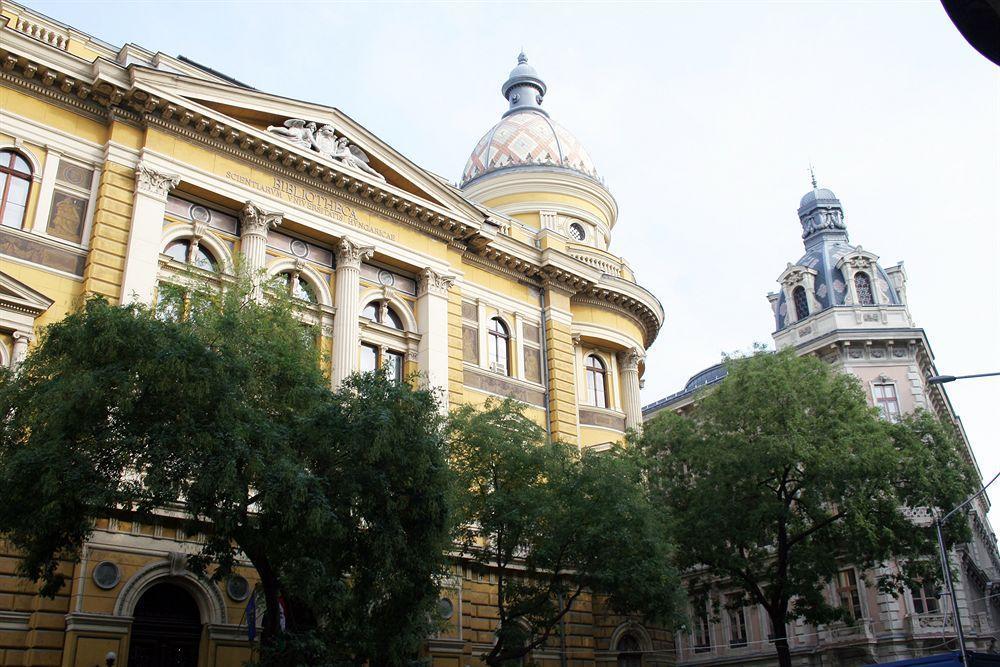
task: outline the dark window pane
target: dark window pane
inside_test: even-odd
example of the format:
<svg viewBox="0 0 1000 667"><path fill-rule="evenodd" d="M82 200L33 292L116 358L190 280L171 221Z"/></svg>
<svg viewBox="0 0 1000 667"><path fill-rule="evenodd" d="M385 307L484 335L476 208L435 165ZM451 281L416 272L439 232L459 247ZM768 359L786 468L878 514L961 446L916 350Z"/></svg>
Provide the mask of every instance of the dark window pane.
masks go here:
<svg viewBox="0 0 1000 667"><path fill-rule="evenodd" d="M805 290L802 286L797 286L793 291L793 297L797 320L805 319L809 314L809 309L807 296Z"/></svg>
<svg viewBox="0 0 1000 667"><path fill-rule="evenodd" d="M866 273L860 272L855 274L854 279L859 305L874 305L871 281L869 277Z"/></svg>

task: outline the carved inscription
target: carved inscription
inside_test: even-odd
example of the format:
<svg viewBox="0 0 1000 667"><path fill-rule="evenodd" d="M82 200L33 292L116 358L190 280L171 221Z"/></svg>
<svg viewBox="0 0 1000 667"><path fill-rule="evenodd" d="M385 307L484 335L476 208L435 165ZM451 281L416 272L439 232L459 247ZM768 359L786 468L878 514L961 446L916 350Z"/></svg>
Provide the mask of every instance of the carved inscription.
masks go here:
<svg viewBox="0 0 1000 667"><path fill-rule="evenodd" d="M368 215L331 196L276 177L273 178L271 183L263 183L247 176L231 171L226 171L226 178L258 191L266 195L282 200L357 228L369 233L391 241L396 241L396 234L372 224Z"/></svg>

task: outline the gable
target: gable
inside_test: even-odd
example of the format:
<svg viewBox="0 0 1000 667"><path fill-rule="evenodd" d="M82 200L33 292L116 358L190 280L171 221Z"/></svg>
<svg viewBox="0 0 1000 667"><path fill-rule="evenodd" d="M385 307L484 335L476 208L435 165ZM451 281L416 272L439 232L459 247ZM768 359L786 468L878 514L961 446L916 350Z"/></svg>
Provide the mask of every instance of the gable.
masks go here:
<svg viewBox="0 0 1000 667"><path fill-rule="evenodd" d="M53 300L15 279L6 273L0 272L0 310L21 313L31 316L32 318L36 317L46 310L53 304Z"/></svg>
<svg viewBox="0 0 1000 667"><path fill-rule="evenodd" d="M162 98L173 97L200 111L209 112L220 119L263 134L269 142L309 159L345 165L368 180L385 183L412 196L429 202L467 220L482 221L482 213L455 188L439 177L422 169L338 109L281 97L234 85L196 79L177 74L133 66L135 84Z"/></svg>

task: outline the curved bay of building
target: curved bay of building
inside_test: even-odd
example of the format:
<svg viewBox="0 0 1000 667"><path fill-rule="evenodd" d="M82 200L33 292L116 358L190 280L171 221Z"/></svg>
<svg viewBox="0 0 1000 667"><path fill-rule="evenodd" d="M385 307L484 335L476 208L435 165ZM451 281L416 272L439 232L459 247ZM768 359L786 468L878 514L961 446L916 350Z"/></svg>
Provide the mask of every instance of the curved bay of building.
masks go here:
<svg viewBox="0 0 1000 667"><path fill-rule="evenodd" d="M657 299L637 282L627 262L608 251L618 207L581 146L540 107L546 86L522 57L502 90L510 107L487 141L485 160L460 188L442 182L334 108L268 95L200 66L132 45L116 48L19 5L4 2L0 8L0 168L9 183L0 209L0 364L17 366L45 326L65 316L87 295L100 294L115 302L162 303L166 285L197 277L212 282L233 271L237 257L301 299L303 318L319 326L332 387L353 371L384 367L397 375L416 373L453 405L509 396L520 400L553 437L588 448L610 446L642 423L639 386L645 351L656 337L665 316ZM92 665L114 651L120 664L140 664L165 646L155 627L169 615L182 665L237 665L250 656L243 613L254 573L248 566L228 585L207 584L185 571L185 557L199 549L200 535L186 535L173 524L102 520L76 563L64 564L73 584L52 600L37 597L31 585L14 577L15 553L0 555L0 665ZM648 665L671 660L672 636L604 613L600 600L582 599L572 614L565 650L577 664L641 658ZM427 643L434 665L467 665L492 643L491 573L457 561L443 591L452 612L447 629ZM535 652L535 662L557 664L560 655L555 650Z"/></svg>

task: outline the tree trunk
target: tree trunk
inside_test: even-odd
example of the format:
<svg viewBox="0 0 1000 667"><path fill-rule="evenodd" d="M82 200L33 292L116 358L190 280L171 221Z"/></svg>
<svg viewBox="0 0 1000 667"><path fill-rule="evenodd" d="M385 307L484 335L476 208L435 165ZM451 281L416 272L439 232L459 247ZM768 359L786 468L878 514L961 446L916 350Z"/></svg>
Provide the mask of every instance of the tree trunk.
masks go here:
<svg viewBox="0 0 1000 667"><path fill-rule="evenodd" d="M792 663L787 636L784 614L780 614L777 619L773 614L770 617L774 635L774 641L775 649L777 654L779 667L791 667Z"/></svg>

